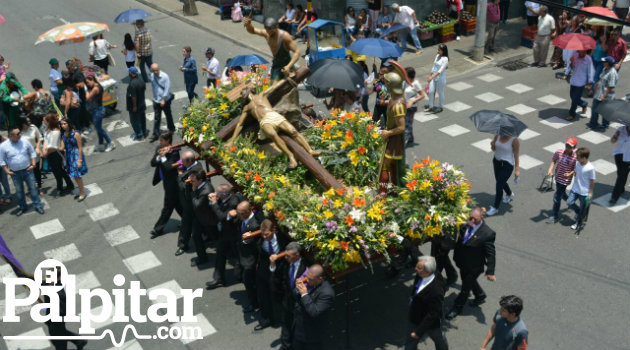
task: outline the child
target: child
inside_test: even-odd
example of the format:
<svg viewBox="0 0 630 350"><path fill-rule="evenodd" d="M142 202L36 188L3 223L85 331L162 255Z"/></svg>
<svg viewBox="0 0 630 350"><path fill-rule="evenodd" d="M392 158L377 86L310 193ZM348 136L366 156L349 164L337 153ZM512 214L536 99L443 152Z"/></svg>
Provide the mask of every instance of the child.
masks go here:
<svg viewBox="0 0 630 350"><path fill-rule="evenodd" d="M592 198L595 178L596 178L594 166L588 161L590 153L589 149L585 147L577 149L577 162L575 166L575 178L573 186L567 202L568 206L575 211L575 222L571 227L571 229L576 230L581 225L584 218L584 212ZM580 200L580 207L575 204L578 199Z"/></svg>

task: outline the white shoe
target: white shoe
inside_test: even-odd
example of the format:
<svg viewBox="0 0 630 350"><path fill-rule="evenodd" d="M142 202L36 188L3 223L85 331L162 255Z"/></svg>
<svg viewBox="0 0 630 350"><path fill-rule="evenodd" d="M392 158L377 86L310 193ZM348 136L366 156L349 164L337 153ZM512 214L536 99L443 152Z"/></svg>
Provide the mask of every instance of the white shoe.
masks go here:
<svg viewBox="0 0 630 350"><path fill-rule="evenodd" d="M490 209L486 212L486 216L492 216L497 214L498 213L498 209L497 209L492 206L490 206Z"/></svg>
<svg viewBox="0 0 630 350"><path fill-rule="evenodd" d="M459 41L460 40L460 36L456 36L456 41Z"/></svg>
<svg viewBox="0 0 630 350"><path fill-rule="evenodd" d="M571 229L573 230L577 230L578 226L578 224L576 221L575 223L571 225Z"/></svg>
<svg viewBox="0 0 630 350"><path fill-rule="evenodd" d="M508 203L512 201L514 197L514 192L512 192L512 194L508 196L509 195L504 195L503 200L504 203Z"/></svg>
<svg viewBox="0 0 630 350"><path fill-rule="evenodd" d="M105 149L104 152L109 152L115 149L116 147L114 143L112 142L110 142Z"/></svg>

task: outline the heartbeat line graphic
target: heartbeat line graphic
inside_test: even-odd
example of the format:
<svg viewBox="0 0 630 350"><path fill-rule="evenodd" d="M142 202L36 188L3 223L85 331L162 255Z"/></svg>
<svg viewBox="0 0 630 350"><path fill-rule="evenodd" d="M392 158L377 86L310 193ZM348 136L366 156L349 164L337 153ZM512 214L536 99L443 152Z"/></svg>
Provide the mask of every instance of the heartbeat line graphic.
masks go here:
<svg viewBox="0 0 630 350"><path fill-rule="evenodd" d="M131 331L136 339L157 339L157 335L140 335L137 331L134 326L129 324L124 327L121 338L120 342L117 342L113 331L109 329L105 329L100 335L93 335L65 336L3 336L4 339L11 340L97 340L104 339L108 334L112 343L116 348L121 347L124 343L127 335L127 331Z"/></svg>

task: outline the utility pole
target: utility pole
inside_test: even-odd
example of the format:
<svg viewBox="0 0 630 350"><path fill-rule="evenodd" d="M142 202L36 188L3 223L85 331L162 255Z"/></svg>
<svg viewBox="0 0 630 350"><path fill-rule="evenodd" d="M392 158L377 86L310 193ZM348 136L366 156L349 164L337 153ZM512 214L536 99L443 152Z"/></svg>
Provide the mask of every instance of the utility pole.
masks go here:
<svg viewBox="0 0 630 350"><path fill-rule="evenodd" d="M475 34L475 39L472 58L476 61L482 61L484 57L486 30L487 4L487 0L478 0L477 7L477 20Z"/></svg>

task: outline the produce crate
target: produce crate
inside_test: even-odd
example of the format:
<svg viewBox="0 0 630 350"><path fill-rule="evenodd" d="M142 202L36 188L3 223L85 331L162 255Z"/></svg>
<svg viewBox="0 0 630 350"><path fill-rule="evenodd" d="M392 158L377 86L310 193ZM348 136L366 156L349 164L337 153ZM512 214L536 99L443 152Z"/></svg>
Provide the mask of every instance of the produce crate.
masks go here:
<svg viewBox="0 0 630 350"><path fill-rule="evenodd" d="M439 29L438 28L438 33L440 36L444 36L449 35L454 33L454 23L451 23Z"/></svg>
<svg viewBox="0 0 630 350"><path fill-rule="evenodd" d="M440 34L439 39L442 44L443 43L449 42L454 40L455 39L455 35L453 34L449 34L441 36Z"/></svg>
<svg viewBox="0 0 630 350"><path fill-rule="evenodd" d="M419 38L421 41L424 40L433 39L434 35L434 31L430 30L432 31L420 32L419 33Z"/></svg>
<svg viewBox="0 0 630 350"><path fill-rule="evenodd" d="M533 48L534 42L534 40L529 39L525 38L521 38L521 46L524 46L529 48Z"/></svg>
<svg viewBox="0 0 630 350"><path fill-rule="evenodd" d="M477 22L477 19L474 19L470 20L463 20L461 21L462 25L462 27L461 25L463 31L475 31Z"/></svg>
<svg viewBox="0 0 630 350"><path fill-rule="evenodd" d="M435 45L437 37L435 37L433 38L424 40L420 40L422 47L424 48Z"/></svg>
<svg viewBox="0 0 630 350"><path fill-rule="evenodd" d="M522 33L522 38L533 40L536 38L537 34L537 26L535 25L531 25L533 26L530 26L523 28Z"/></svg>

